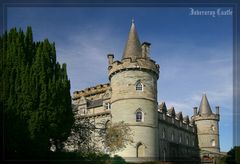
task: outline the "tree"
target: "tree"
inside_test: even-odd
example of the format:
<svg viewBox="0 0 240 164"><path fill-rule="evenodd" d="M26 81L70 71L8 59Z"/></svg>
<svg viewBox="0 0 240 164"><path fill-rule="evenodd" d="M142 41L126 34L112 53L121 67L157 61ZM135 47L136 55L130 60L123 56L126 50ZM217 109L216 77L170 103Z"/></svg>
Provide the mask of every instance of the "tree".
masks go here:
<svg viewBox="0 0 240 164"><path fill-rule="evenodd" d="M102 119L104 120L97 121L88 117L85 116L75 117L75 122L72 129L71 136L70 136L65 144L67 149L72 149L72 151L76 151L87 154L91 152L98 153L106 152L110 153L114 153L125 148L127 145L133 143L133 139L132 137L133 135L131 129L127 124L122 121L123 122L112 123L108 120Z"/></svg>
<svg viewBox="0 0 240 164"><path fill-rule="evenodd" d="M122 122L113 123L109 123L105 131L105 135L104 142L106 148L110 153L114 153L123 149L127 146L126 145L133 143L132 132L128 124L124 123L124 121L120 121Z"/></svg>
<svg viewBox="0 0 240 164"><path fill-rule="evenodd" d="M240 164L240 146L236 146L230 150L227 154L227 156L225 162L228 164Z"/></svg>
<svg viewBox="0 0 240 164"><path fill-rule="evenodd" d="M70 82L67 75L67 68L66 64L60 65L56 59L56 55L55 44L50 42L46 39L40 42L34 42L31 27L27 27L26 33L19 29L14 28L5 33L0 39L1 49L1 91L1 97L0 101L2 106L3 106L5 143L6 147L6 153L9 158L20 154L29 155L41 155L47 153L51 145L50 140L52 140L57 146L57 150L62 149L62 141L66 140L70 132L74 120L71 105L70 86Z"/></svg>

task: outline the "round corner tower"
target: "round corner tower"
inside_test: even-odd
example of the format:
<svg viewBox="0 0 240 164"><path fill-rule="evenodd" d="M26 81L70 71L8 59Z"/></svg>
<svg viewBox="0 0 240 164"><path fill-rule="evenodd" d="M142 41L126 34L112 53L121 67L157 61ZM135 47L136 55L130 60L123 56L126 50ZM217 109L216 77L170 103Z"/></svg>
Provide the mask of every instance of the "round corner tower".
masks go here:
<svg viewBox="0 0 240 164"><path fill-rule="evenodd" d="M138 37L134 23L132 22L128 38L121 61L114 61L114 56L111 54L108 55L109 64L108 69L108 74L112 91L111 106L112 122L118 122L123 121L129 125L133 133L133 137L134 143L129 145L122 151L115 153L117 154L127 159L127 160L132 159L136 160L136 158L140 160L154 160L158 158L158 130L157 91L157 81L159 77L159 65L157 64L150 58L149 53L150 43L145 42L141 44Z"/></svg>
<svg viewBox="0 0 240 164"><path fill-rule="evenodd" d="M193 118L197 127L197 131L199 148L202 150L209 152L213 152L218 153L220 152L219 135L219 121L220 117L219 112L219 108L217 105L216 109L216 113L213 113L209 104L206 94L203 94L201 102L199 107L199 111L197 113L197 108L195 108L194 114Z"/></svg>

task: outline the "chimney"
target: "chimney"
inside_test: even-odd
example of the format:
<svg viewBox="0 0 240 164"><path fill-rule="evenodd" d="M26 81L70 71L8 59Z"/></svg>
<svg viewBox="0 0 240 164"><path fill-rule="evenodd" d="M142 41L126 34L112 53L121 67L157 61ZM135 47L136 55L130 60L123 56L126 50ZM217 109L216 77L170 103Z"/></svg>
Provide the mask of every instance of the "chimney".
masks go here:
<svg viewBox="0 0 240 164"><path fill-rule="evenodd" d="M151 44L147 42L143 42L142 45L142 57L144 58L148 58L149 56L150 46Z"/></svg>
<svg viewBox="0 0 240 164"><path fill-rule="evenodd" d="M197 114L197 107L193 107L194 112L194 116L198 115Z"/></svg>
<svg viewBox="0 0 240 164"><path fill-rule="evenodd" d="M214 107L216 108L216 114L219 115L219 111L220 107L218 106Z"/></svg>
<svg viewBox="0 0 240 164"><path fill-rule="evenodd" d="M110 66L113 62L114 56L113 54L109 54L107 55L109 64Z"/></svg>

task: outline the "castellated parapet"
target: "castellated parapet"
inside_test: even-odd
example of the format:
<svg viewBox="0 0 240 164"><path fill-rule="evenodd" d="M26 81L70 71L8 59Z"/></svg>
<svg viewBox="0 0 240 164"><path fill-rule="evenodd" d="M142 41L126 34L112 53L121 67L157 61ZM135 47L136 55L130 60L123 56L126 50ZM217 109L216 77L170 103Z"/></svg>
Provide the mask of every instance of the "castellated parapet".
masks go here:
<svg viewBox="0 0 240 164"><path fill-rule="evenodd" d="M103 93L110 88L110 84L108 83L106 84L100 84L94 87L90 87L80 91L75 91L73 94L73 95L72 99L75 100L83 96L86 97L97 95L101 93Z"/></svg>
<svg viewBox="0 0 240 164"><path fill-rule="evenodd" d="M133 70L137 70L146 71L150 72L156 75L158 80L159 77L159 68L160 68L158 64L156 64L154 60L147 58L137 58L137 59L133 61L132 58L126 58L121 61L115 60L117 61L113 61L114 56L112 55L108 55L109 63L110 63L108 67L109 73L108 71L109 80L111 80L111 77L115 74L121 71Z"/></svg>

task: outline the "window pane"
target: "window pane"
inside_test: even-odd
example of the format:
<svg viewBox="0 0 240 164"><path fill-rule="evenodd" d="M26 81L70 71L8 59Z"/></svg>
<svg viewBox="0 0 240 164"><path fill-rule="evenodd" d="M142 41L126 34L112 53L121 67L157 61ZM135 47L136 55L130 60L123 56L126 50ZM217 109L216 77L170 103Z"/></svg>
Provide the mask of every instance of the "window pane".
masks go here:
<svg viewBox="0 0 240 164"><path fill-rule="evenodd" d="M136 120L137 122L141 122L142 120L142 112L137 112L136 115Z"/></svg>

